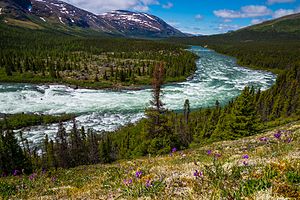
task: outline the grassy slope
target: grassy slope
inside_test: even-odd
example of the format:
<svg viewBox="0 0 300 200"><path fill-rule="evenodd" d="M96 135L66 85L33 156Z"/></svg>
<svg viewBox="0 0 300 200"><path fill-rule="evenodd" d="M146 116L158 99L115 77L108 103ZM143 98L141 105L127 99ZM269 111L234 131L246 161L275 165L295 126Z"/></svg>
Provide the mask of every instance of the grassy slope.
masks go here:
<svg viewBox="0 0 300 200"><path fill-rule="evenodd" d="M125 160L106 165L81 166L73 169L53 171L44 173L38 172L31 181L28 176L3 178L0 183L0 192L9 194L13 194L12 198L53 199L61 198L66 199L114 199L118 198L125 199L163 199L220 199L221 193L229 199L231 195L235 199L245 196L249 199L275 199L282 197L300 198L300 121L298 121L269 131L259 135L232 141L226 141L175 153L171 156L150 157L129 161ZM288 131L286 136L282 136L279 141L273 135L280 130ZM203 171L203 177L196 178L193 174L196 170ZM142 171L141 178L135 178L135 171ZM151 179L153 185L147 188L144 183ZM222 155L213 163L213 154ZM132 184L124 184L124 180L133 179ZM268 142L259 141L261 137L269 138ZM241 157L246 154L250 156L248 160ZM288 138L293 138L290 143L284 142ZM212 154L208 155L207 150L212 150ZM244 166L243 161L247 161L248 165Z"/></svg>

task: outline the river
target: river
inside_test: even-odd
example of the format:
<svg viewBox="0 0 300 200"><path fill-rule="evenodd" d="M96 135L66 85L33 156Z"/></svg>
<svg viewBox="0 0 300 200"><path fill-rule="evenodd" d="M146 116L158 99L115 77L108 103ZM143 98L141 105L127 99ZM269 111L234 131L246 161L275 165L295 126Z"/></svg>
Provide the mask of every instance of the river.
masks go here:
<svg viewBox="0 0 300 200"><path fill-rule="evenodd" d="M0 112L9 114L25 112L35 113L50 114L75 113L77 117L78 126L84 126L99 131L112 131L119 127L127 124L136 122L144 116L143 112L145 108L149 106L149 101L151 97L151 89L146 89L135 91L126 90L120 91L104 90L74 89L61 85L40 85L26 84L0 83ZM165 104L165 107L172 110L182 110L185 99L189 99L192 109L213 106L218 99L223 105L240 94L245 86L252 86L266 90L275 83L276 76L269 72L248 69L238 66L234 58L219 54L211 50L200 47L191 47L191 51L199 55L200 59L197 62L197 70L192 78L184 82L180 83L168 84L163 87L163 95L162 100ZM50 138L56 134L58 127L57 123L46 126L39 126L28 128L24 130L24 136L32 142L36 143L45 137L46 133ZM68 121L65 125L67 129L71 128L71 124Z"/></svg>

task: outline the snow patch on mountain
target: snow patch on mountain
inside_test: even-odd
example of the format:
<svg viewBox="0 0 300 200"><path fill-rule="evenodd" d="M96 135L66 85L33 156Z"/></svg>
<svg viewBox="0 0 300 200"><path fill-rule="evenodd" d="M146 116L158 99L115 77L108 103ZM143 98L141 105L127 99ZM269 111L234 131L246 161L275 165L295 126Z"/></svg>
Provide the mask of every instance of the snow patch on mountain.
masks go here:
<svg viewBox="0 0 300 200"><path fill-rule="evenodd" d="M63 18L59 17L60 22L63 24L65 24L62 20L62 19Z"/></svg>
<svg viewBox="0 0 300 200"><path fill-rule="evenodd" d="M40 17L41 20L45 22L48 22L42 17Z"/></svg>
<svg viewBox="0 0 300 200"><path fill-rule="evenodd" d="M71 28L75 28L77 27L85 29L91 29L100 32L131 37L159 37L180 36L184 36L184 34L166 23L161 19L153 15L141 12L135 12L123 10L117 10L98 15L92 13L76 7L60 0L31 0L32 9L30 13L26 12L26 15L36 16L42 21L50 24L57 25L57 23L62 24ZM0 14L3 14L3 10L1 7Z"/></svg>

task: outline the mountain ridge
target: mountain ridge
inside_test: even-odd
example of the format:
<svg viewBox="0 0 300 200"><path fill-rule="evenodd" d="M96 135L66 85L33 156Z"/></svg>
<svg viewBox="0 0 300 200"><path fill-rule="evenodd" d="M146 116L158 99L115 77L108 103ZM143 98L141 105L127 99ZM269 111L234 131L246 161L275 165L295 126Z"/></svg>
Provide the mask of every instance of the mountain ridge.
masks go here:
<svg viewBox="0 0 300 200"><path fill-rule="evenodd" d="M48 28L53 29L65 30L69 32L82 32L90 31L99 34L113 35L125 37L150 38L162 38L178 36L183 37L187 35L174 28L161 19L153 15L145 13L120 10L114 11L99 15L97 15L74 6L65 2L57 0L33 0L29 1L9 0L0 1L0 13L1 21L9 24L10 25L24 26L28 28L27 24L32 22L34 27L38 27L42 29Z"/></svg>

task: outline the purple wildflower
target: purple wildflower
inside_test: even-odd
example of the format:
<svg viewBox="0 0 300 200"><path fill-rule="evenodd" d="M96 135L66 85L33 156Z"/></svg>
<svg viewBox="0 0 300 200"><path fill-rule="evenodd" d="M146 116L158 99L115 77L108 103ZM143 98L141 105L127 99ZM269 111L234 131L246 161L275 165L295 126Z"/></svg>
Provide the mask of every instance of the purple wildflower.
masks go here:
<svg viewBox="0 0 300 200"><path fill-rule="evenodd" d="M202 171L200 172L197 170L195 170L194 175L196 178L201 177L203 176L203 172Z"/></svg>
<svg viewBox="0 0 300 200"><path fill-rule="evenodd" d="M261 137L259 140L263 142L267 142L268 140L269 139L265 137Z"/></svg>
<svg viewBox="0 0 300 200"><path fill-rule="evenodd" d="M175 153L177 150L177 148L175 147L173 148L172 149L172 153Z"/></svg>
<svg viewBox="0 0 300 200"><path fill-rule="evenodd" d="M211 155L212 151L213 150L208 150L207 153L209 155Z"/></svg>
<svg viewBox="0 0 300 200"><path fill-rule="evenodd" d="M142 174L142 171L137 171L135 174L136 178L141 178Z"/></svg>
<svg viewBox="0 0 300 200"><path fill-rule="evenodd" d="M56 182L57 178L54 176L52 176L51 179L52 182Z"/></svg>
<svg viewBox="0 0 300 200"><path fill-rule="evenodd" d="M32 182L37 176L37 175L38 174L34 173L30 175L29 178Z"/></svg>
<svg viewBox="0 0 300 200"><path fill-rule="evenodd" d="M19 170L13 170L13 176L17 176L21 173L20 172Z"/></svg>
<svg viewBox="0 0 300 200"><path fill-rule="evenodd" d="M286 143L291 143L292 142L292 138L288 138L286 141Z"/></svg>
<svg viewBox="0 0 300 200"><path fill-rule="evenodd" d="M248 166L248 162L246 160L244 161L243 162L244 166Z"/></svg>
<svg viewBox="0 0 300 200"><path fill-rule="evenodd" d="M132 179L124 179L124 181L123 181L126 186L130 186L128 185L132 184Z"/></svg>
<svg viewBox="0 0 300 200"><path fill-rule="evenodd" d="M241 157L244 159L249 159L249 156L246 154Z"/></svg>
<svg viewBox="0 0 300 200"><path fill-rule="evenodd" d="M274 137L278 139L280 139L282 134L281 131L278 131L278 132L274 134Z"/></svg>
<svg viewBox="0 0 300 200"><path fill-rule="evenodd" d="M152 184L150 180L147 180L146 183L146 187L148 188L152 186Z"/></svg>
<svg viewBox="0 0 300 200"><path fill-rule="evenodd" d="M221 157L221 154L217 153L215 153L215 157L217 158Z"/></svg>

